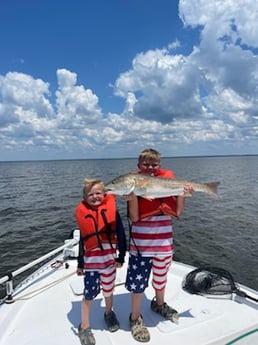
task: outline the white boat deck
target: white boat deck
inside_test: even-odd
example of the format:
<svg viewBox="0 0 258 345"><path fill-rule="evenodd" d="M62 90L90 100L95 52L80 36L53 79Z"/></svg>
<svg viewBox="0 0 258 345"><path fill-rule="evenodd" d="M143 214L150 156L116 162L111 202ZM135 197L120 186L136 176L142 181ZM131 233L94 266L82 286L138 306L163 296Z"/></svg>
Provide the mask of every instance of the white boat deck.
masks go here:
<svg viewBox="0 0 258 345"><path fill-rule="evenodd" d="M52 268L50 264L44 266L25 281L13 295L14 303L0 305L1 320L0 325L0 345L7 345L80 345L77 329L80 322L83 278L76 275L76 259L66 261L67 269L64 264L57 268ZM236 296L232 297L212 298L188 294L181 287L183 277L194 268L174 262L169 274L166 296L166 302L179 311L180 316L178 325L166 320L150 310L150 302L153 297L153 289L149 286L144 295L142 312L145 323L150 332L151 338L149 345L167 344L184 345L215 345L246 344L253 345L258 344L258 304L250 300ZM133 339L131 335L128 321L130 310L130 295L124 287L124 283L126 267L118 270L117 284L114 299L114 309L120 322L120 329L114 333L106 332L104 320L104 307L102 293L94 300L91 318L91 325L96 341L96 345L117 345L126 344L130 345L141 344ZM248 294L258 298L258 293L253 290L247 289Z"/></svg>

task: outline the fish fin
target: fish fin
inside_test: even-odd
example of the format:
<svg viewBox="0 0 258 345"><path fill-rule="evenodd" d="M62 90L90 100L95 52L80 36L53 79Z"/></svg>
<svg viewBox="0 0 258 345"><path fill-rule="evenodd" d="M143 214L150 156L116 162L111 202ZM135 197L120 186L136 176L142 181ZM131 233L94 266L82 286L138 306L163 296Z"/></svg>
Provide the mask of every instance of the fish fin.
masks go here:
<svg viewBox="0 0 258 345"><path fill-rule="evenodd" d="M152 201L154 199L156 199L152 196L145 195L141 195L141 197L147 200Z"/></svg>
<svg viewBox="0 0 258 345"><path fill-rule="evenodd" d="M126 193L126 194L123 195L128 195L132 193L133 191L134 193L135 188L135 184L133 184L130 188Z"/></svg>
<svg viewBox="0 0 258 345"><path fill-rule="evenodd" d="M135 187L135 183L134 185L131 185L133 186L129 189L128 194L130 194L134 191Z"/></svg>

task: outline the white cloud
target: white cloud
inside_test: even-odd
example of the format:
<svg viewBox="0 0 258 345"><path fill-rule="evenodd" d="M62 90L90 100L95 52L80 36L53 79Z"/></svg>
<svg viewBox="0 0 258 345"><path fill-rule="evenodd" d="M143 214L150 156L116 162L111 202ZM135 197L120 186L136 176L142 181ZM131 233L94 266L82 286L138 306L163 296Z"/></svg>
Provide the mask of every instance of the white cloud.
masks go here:
<svg viewBox="0 0 258 345"><path fill-rule="evenodd" d="M2 104L12 107L21 106L25 109L35 109L39 117L50 117L53 113L52 107L48 100L47 100L45 96L49 95L48 84L39 79L35 79L28 75L22 73L12 72L8 72L5 77L0 76L0 81Z"/></svg>
<svg viewBox="0 0 258 345"><path fill-rule="evenodd" d="M235 140L239 143L247 139L251 142L257 141L258 73L257 37L258 25L258 2L247 0L239 2L231 0L180 0L179 5L179 14L185 27L199 31L199 44L193 47L191 52L186 55L183 49L184 44L177 40L167 43L167 48L139 52L133 59L131 68L118 76L114 88L114 94L124 100L124 111L120 114L112 113L107 110L104 112L100 106L98 96L89 88L77 84L77 74L64 68L57 70L57 79L58 87L54 95L49 94L50 85L44 81L22 73L10 72L0 78L0 141L2 150L20 150L35 147L48 151L61 149L68 153L73 152L103 156L109 151L111 155L134 155L138 147L155 146L166 154L172 145L176 150L186 144L181 152L185 152L187 147L205 143L215 145L220 142L230 143ZM243 151L248 144L243 146Z"/></svg>
<svg viewBox="0 0 258 345"><path fill-rule="evenodd" d="M197 0L192 1L186 0L180 0L179 5L179 14L185 26L189 26L194 27L203 26L202 36L210 35L213 32L212 36L218 39L226 35L233 36L234 40L239 39L241 43L253 47L258 47L257 37L258 23L257 19L258 13L258 6L256 2L251 0L242 0L240 3L233 0L217 0L213 1Z"/></svg>
<svg viewBox="0 0 258 345"><path fill-rule="evenodd" d="M94 123L101 118L101 110L98 104L98 97L92 93L91 89L86 89L82 86L76 85L77 81L77 76L76 74L64 69L57 70L58 86L59 86L56 92L57 118L60 127L69 128L83 127L89 124Z"/></svg>

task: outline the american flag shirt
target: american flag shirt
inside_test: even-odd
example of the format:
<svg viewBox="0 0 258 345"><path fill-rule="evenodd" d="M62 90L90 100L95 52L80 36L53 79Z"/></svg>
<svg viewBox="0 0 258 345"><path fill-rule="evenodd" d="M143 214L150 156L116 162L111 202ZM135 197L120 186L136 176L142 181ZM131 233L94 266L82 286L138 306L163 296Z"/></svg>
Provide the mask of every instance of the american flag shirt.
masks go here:
<svg viewBox="0 0 258 345"><path fill-rule="evenodd" d="M172 220L170 216L166 215L159 215L157 216L148 217L132 223L131 235L130 244L130 253L133 255L142 254L140 255L146 257L159 256L166 256L173 255L174 250L173 241L173 233Z"/></svg>

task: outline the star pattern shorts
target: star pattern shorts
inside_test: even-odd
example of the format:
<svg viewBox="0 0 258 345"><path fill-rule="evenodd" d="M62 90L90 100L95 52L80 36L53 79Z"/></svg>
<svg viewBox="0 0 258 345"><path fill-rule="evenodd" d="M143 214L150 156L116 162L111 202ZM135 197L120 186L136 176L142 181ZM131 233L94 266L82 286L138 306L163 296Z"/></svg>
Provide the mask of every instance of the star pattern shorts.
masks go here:
<svg viewBox="0 0 258 345"><path fill-rule="evenodd" d="M116 268L113 266L111 266L106 269L101 271L102 272L96 271L87 271L85 272L84 281L84 298L87 300L92 300L100 293L100 289L101 285L102 287L103 296L108 297L112 295L115 284L116 274Z"/></svg>
<svg viewBox="0 0 258 345"><path fill-rule="evenodd" d="M171 264L172 260L172 256L164 257L142 257L138 256L130 255L129 259L127 275L125 285L126 289L131 292L136 293L142 293L148 286L151 271L152 269L153 277L152 284L155 290L160 290L164 289L166 284L167 278L167 273Z"/></svg>
<svg viewBox="0 0 258 345"><path fill-rule="evenodd" d="M130 255L129 259L127 275L125 285L126 289L131 292L135 293L139 293L143 292L148 285L148 283L151 271L152 265L152 258L146 257L142 257L138 256Z"/></svg>

